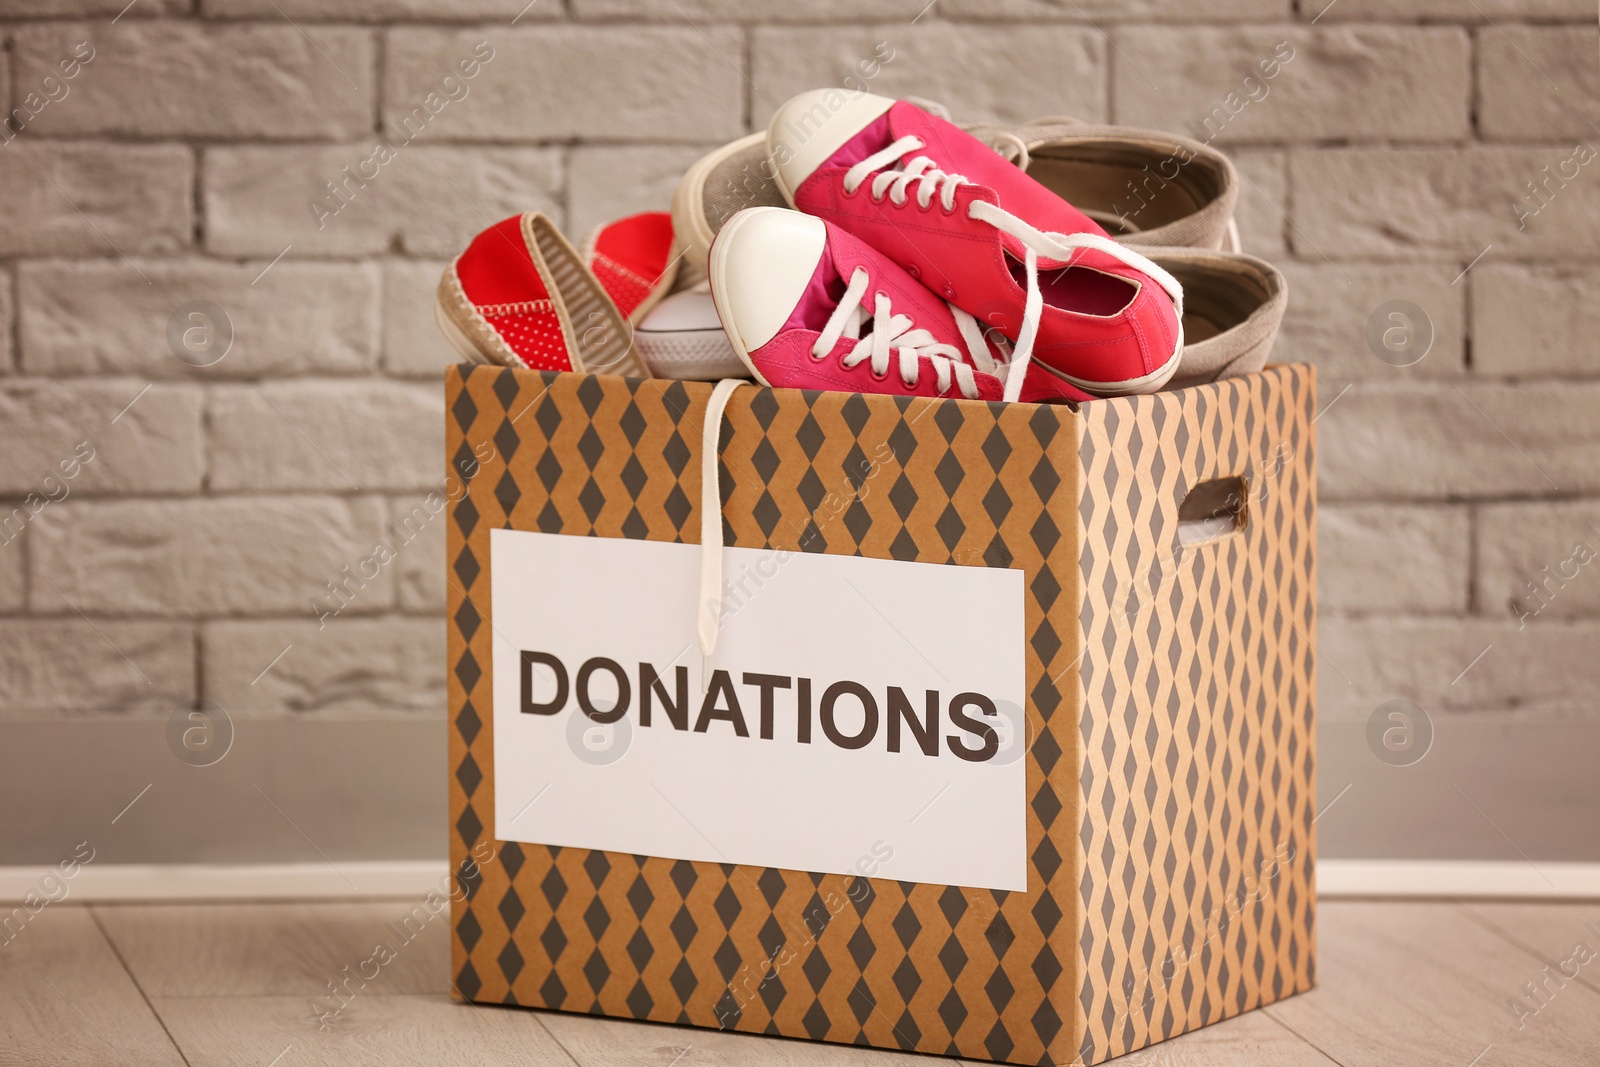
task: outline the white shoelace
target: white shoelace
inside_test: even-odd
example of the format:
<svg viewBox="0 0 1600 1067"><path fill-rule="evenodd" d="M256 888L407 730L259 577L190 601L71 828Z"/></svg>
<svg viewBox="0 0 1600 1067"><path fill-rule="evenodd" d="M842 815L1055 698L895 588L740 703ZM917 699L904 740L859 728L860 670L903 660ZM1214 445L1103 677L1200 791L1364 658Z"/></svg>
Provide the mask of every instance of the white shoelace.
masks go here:
<svg viewBox="0 0 1600 1067"><path fill-rule="evenodd" d="M1183 290L1176 278L1148 258L1104 236L1093 234L1062 234L1042 231L987 201L976 200L969 203L968 216L990 224L1021 242L1025 248L1026 290L1023 320L1007 371L1003 399L1009 402L1018 400L1042 316L1043 300L1038 281L1038 258L1042 256L1071 266L1072 258L1082 249L1097 250L1150 277L1162 287L1174 302L1179 323L1178 347L1182 345ZM925 142L914 136L905 136L847 170L843 183L846 194L854 194L869 176L873 176L871 196L878 201L887 197L896 205L905 205L911 184L916 182L918 207L927 209L937 194L945 212L955 212L955 192L962 184L973 184L964 176L940 170L932 159L924 155L910 155L925 147ZM900 169L885 169L906 157L911 156Z"/></svg>
<svg viewBox="0 0 1600 1067"><path fill-rule="evenodd" d="M925 142L914 136L906 136L897 140L882 150L867 157L846 172L844 184L845 192L853 195L866 178L876 172L871 191L874 199L883 199L886 194L894 204L903 205L906 201L906 190L913 181L919 182L918 203L921 208L929 207L934 194L939 193L944 211L955 211L954 194L958 186L971 183L963 176L940 170L932 159L926 156L915 156L900 170L886 170L889 165L926 146Z"/></svg>
<svg viewBox="0 0 1600 1067"><path fill-rule="evenodd" d="M725 379L718 382L708 400L702 428L701 480L701 561L696 622L696 636L702 655L702 694L709 689L711 656L715 647L721 622L723 537L719 469L720 434L723 415L730 397L735 390L751 383L743 379Z"/></svg>
<svg viewBox="0 0 1600 1067"><path fill-rule="evenodd" d="M960 351L952 345L939 343L929 330L914 328L910 316L893 314L890 300L882 291L876 294L870 335L858 337L867 317L862 301L871 283L866 269L855 269L845 293L812 349L814 359L827 356L842 337L859 338L853 349L840 360L846 368L870 360L873 374L887 375L892 355L897 357L899 374L908 387L915 385L925 361L934 370L939 394L947 393L953 381L967 399L979 398L972 367L961 361ZM711 660L721 625L724 545L719 476L720 426L730 397L740 387L751 383L742 379L719 380L708 399L701 434L701 558L695 633L702 656L702 693L708 690ZM982 369L993 372L1003 366L994 360L975 318L951 306L972 360Z"/></svg>
<svg viewBox="0 0 1600 1067"><path fill-rule="evenodd" d="M941 343L925 328L914 328L913 320L907 315L893 313L889 297L881 291L876 293L871 314L872 332L863 338L859 333L868 315L863 301L871 282L866 268L856 267L845 292L810 352L815 360L825 358L842 338L858 339L856 345L839 362L850 369L869 359L872 373L881 378L888 374L891 355L896 356L901 380L909 388L916 385L924 362L935 372L938 393L948 393L953 380L967 400L980 398L972 368L963 359L959 348ZM972 359L979 368L987 370L995 366L974 318L952 307Z"/></svg>

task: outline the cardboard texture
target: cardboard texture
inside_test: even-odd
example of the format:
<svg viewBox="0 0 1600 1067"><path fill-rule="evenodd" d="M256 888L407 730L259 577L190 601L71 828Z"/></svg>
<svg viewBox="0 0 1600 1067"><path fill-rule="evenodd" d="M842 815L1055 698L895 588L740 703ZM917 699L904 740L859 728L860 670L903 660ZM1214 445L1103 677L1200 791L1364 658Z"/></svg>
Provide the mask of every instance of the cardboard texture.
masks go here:
<svg viewBox="0 0 1600 1067"><path fill-rule="evenodd" d="M742 388L730 400L721 437L726 544L1022 570L1026 574L1028 891L1006 892L868 879L866 893L847 877L495 841L488 530L497 526L587 536L698 542L701 420L712 385L462 366L446 372L448 455L457 472L494 448L451 507L448 548L452 862L470 895L454 906L453 982L463 998L1027 1064L1095 1063L1311 988L1314 975L1314 371L1299 364L1175 392L1059 407ZM1180 503L1196 484L1236 476L1246 490L1242 527L1179 527ZM892 450L869 495L855 494L865 459ZM475 868L468 853L489 843L498 859ZM729 983L752 970L763 977L736 996Z"/></svg>

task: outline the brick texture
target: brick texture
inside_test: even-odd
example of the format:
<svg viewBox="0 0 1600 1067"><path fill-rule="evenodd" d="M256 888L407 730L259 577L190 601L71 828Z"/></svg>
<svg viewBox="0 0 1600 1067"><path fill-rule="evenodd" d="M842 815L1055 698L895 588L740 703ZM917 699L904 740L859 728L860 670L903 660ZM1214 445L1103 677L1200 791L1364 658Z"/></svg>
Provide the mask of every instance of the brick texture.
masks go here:
<svg viewBox="0 0 1600 1067"><path fill-rule="evenodd" d="M1582 27L1511 27L1500 32L1479 33L1481 53L1478 71L1478 86L1480 99L1479 126L1484 135L1495 140L1528 141L1569 139L1594 142L1598 133L1590 123L1600 104L1600 66L1598 62L1595 26Z"/></svg>
<svg viewBox="0 0 1600 1067"><path fill-rule="evenodd" d="M1446 506L1328 505L1319 513L1319 606L1327 611L1368 615L1398 613L1454 615L1468 609L1468 588L1463 579L1470 569L1471 541L1467 511Z"/></svg>
<svg viewBox="0 0 1600 1067"><path fill-rule="evenodd" d="M372 370L377 364L376 330L379 312L379 269L374 263L352 266L290 261L231 264L195 259L173 260L143 259L132 269L119 261L37 261L23 264L20 275L22 368L25 373L58 376L128 373L152 377L249 377L314 373L354 374ZM199 303L221 309L221 318Z"/></svg>
<svg viewBox="0 0 1600 1067"><path fill-rule="evenodd" d="M1533 266L1513 264L1488 264L1472 271L1474 364L1482 373L1521 378L1545 376L1600 376L1600 360L1595 360L1592 346L1582 343L1580 339L1600 335L1600 268L1579 265Z"/></svg>
<svg viewBox="0 0 1600 1067"><path fill-rule="evenodd" d="M209 412L215 446L210 477L213 489L291 491L307 489L359 492L436 487L443 479L443 398L436 384L360 381L295 381L223 388L212 391Z"/></svg>
<svg viewBox="0 0 1600 1067"><path fill-rule="evenodd" d="M1138 22L1153 21L1194 21L1197 17L1218 21L1276 21L1289 17L1292 5L1286 0L1219 0L1205 5L1203 12L1184 0L1134 0L1124 3L1113 0L1087 0L1068 4L1052 0L943 0L938 6L943 15L952 19L985 21L990 20L1044 21L1057 20L1080 22L1119 19Z"/></svg>
<svg viewBox="0 0 1600 1067"><path fill-rule="evenodd" d="M7 211L0 213L0 255L74 255L117 258L144 253L171 254L192 243L194 158L190 148L169 144L132 145L92 142L50 143L23 133L0 148L0 184L8 193Z"/></svg>
<svg viewBox="0 0 1600 1067"><path fill-rule="evenodd" d="M897 24L858 28L757 29L752 33L754 122L763 128L777 107L799 91L838 85L890 96L909 93L944 103L959 121L1023 121L1045 115L1066 115L1095 122L1107 118L1106 39L1092 29L1060 25L1029 27L997 26L978 34L963 26L922 21L913 26Z"/></svg>
<svg viewBox="0 0 1600 1067"><path fill-rule="evenodd" d="M400 608L409 611L443 613L446 601L445 519L440 515L432 515L422 497L395 498L391 503L390 527L413 539L397 562L397 592Z"/></svg>
<svg viewBox="0 0 1600 1067"><path fill-rule="evenodd" d="M1282 264L1291 294L1275 357L1315 363L1325 377L1325 392L1330 380L1375 379L1397 382L1412 378L1453 378L1464 374L1464 322L1465 284L1449 284L1459 267L1444 262L1430 266L1289 261ZM1422 316L1385 306L1400 300L1422 309ZM1410 332L1392 335L1397 348L1384 346L1384 334L1392 328ZM1378 322L1378 346L1375 351L1368 332Z"/></svg>
<svg viewBox="0 0 1600 1067"><path fill-rule="evenodd" d="M685 170L714 146L596 146L575 148L570 160L568 216L570 233L578 240L600 224L641 211L661 210L670 203L674 189Z"/></svg>
<svg viewBox="0 0 1600 1067"><path fill-rule="evenodd" d="M22 718L43 713L140 712L164 718L176 707L192 704L196 697L193 627L168 623L102 621L97 623L73 617L68 618L0 619L0 718ZM39 614L71 609L46 586L50 598L41 602Z"/></svg>
<svg viewBox="0 0 1600 1067"><path fill-rule="evenodd" d="M1600 385L1533 384L1526 386L1451 383L1443 386L1359 384L1338 400L1326 395L1322 402L1334 404L1317 422L1321 433L1320 474L1325 498L1370 500L1535 497L1600 492L1600 466L1593 461L1600 446Z"/></svg>
<svg viewBox="0 0 1600 1067"><path fill-rule="evenodd" d="M196 493L202 488L204 457L201 390L196 386L148 383L135 379L76 381L19 378L0 383L0 439L7 443L0 455L0 494L25 499L31 493L50 499L52 509L74 494Z"/></svg>
<svg viewBox="0 0 1600 1067"><path fill-rule="evenodd" d="M15 540L6 540L5 544L0 544L0 614L21 613L26 607L26 583L23 551ZM1 535L0 540L6 539Z"/></svg>
<svg viewBox="0 0 1600 1067"><path fill-rule="evenodd" d="M1457 140L1468 132L1469 37L1461 28L1348 27L1303 29L1291 26L1254 26L1234 29L1179 27L1131 28L1118 33L1111 66L1117 121L1130 125L1174 127L1201 140L1220 144L1328 140ZM1352 83L1363 86L1359 95L1348 91Z"/></svg>
<svg viewBox="0 0 1600 1067"><path fill-rule="evenodd" d="M0 5L0 18L30 17L60 18L64 17L117 16L126 9L126 18L140 18L184 14L190 10L190 0L144 0L131 6L124 0L5 0Z"/></svg>
<svg viewBox="0 0 1600 1067"><path fill-rule="evenodd" d="M428 618L387 617L382 619L343 617L320 624L316 620L220 621L206 625L201 632L203 674L207 687L203 697L234 712L364 712L376 707L442 714L446 702L444 660L439 641L440 623Z"/></svg>
<svg viewBox="0 0 1600 1067"><path fill-rule="evenodd" d="M413 121L424 138L494 141L593 136L595 129L606 129L606 137L678 141L730 140L741 132L744 73L739 32L729 29L699 30L678 25L646 28L550 27L458 31L396 30L389 33L384 115L393 132L465 61L481 60L476 77L456 78L460 87L443 93L449 103L427 122ZM529 101L560 101L559 106L540 106Z"/></svg>
<svg viewBox="0 0 1600 1067"><path fill-rule="evenodd" d="M367 614L393 606L393 569L375 560L374 545L382 535L385 516L381 501L369 498L341 499L302 497L234 498L181 501L66 501L44 510L31 532L30 584L47 589L47 578L81 611L117 614L300 614L315 622L321 613ZM328 590L329 582L343 590L343 596Z"/></svg>
<svg viewBox="0 0 1600 1067"><path fill-rule="evenodd" d="M572 7L578 19L609 20L632 19L674 22L687 19L691 21L746 20L752 16L752 5L745 0L679 0L676 5L659 3L654 0L573 0ZM821 0L803 5L765 4L759 11L760 20L767 22L796 22L884 20L912 20L926 8L928 0Z"/></svg>
<svg viewBox="0 0 1600 1067"><path fill-rule="evenodd" d="M1405 697L1437 713L1512 709L1528 718L1590 715L1600 697L1600 677L1587 666L1600 635L1600 625L1589 621L1539 620L1520 630L1514 618L1472 621L1398 618L1369 620L1331 617L1319 627L1319 672L1321 685L1319 713L1325 720L1366 719L1377 706L1394 697Z"/></svg>
<svg viewBox="0 0 1600 1067"><path fill-rule="evenodd" d="M14 35L16 74L22 86L37 86L83 43L92 57L65 86L70 91L58 102L44 106L31 126L45 136L132 135L142 137L265 138L327 139L354 136L371 127L374 49L369 32L344 28L297 29L285 23L214 26L165 19L121 21L114 25L76 23L23 26Z"/></svg>
<svg viewBox="0 0 1600 1067"><path fill-rule="evenodd" d="M1600 630L1600 561L1560 578L1578 540L1600 548L1600 360L1600 163L1579 150L1599 147L1594 7L1579 0L1081 0L821 0L817 3L621 0L139 0L0 0L0 99L22 110L0 144L0 530L0 715L108 711L157 716L204 697L239 715L437 716L445 522L426 503L444 484L439 369L454 358L432 320L438 271L485 225L529 208L549 212L576 240L600 221L667 206L679 172L706 150L766 124L774 108L800 89L847 85L944 101L959 119L1017 121L1055 114L1189 131L1208 116L1243 178L1237 219L1245 250L1282 266L1291 298L1275 358L1319 365L1323 714L1363 719L1380 701L1406 694L1441 712L1511 712L1529 719L1597 713L1592 648ZM1427 356L1407 367L1378 358L1368 331L1392 300L1417 305L1434 334ZM233 340L218 362L173 352L197 300L222 310ZM1261 88L1244 80L1282 42L1295 52ZM59 85L60 64L83 41L95 56ZM1548 583L1521 623L1511 605L1535 579Z"/></svg>
<svg viewBox="0 0 1600 1067"><path fill-rule="evenodd" d="M1493 256L1538 259L1589 256L1600 240L1600 158L1589 152L1587 164L1571 144L1557 144L1539 148L1476 147L1464 149L1356 149L1291 152L1290 179L1295 191L1297 252L1319 252L1334 258L1380 257L1404 260L1456 256L1463 266L1493 244Z"/></svg>
<svg viewBox="0 0 1600 1067"><path fill-rule="evenodd" d="M1234 217L1240 231L1242 251L1276 261L1287 255L1288 248L1286 240L1287 214L1289 205L1286 155L1280 151L1245 150L1231 153L1241 179L1239 198Z"/></svg>
<svg viewBox="0 0 1600 1067"><path fill-rule="evenodd" d="M387 162L379 163L376 147L371 141L334 146L214 148L206 152L202 192L207 208L207 250L221 255L277 257L287 247L297 256L364 256L392 251L439 257L454 255L472 234L506 216L526 210L545 210L560 219L561 155L555 149L522 147L474 149L420 145L395 146Z"/></svg>
<svg viewBox="0 0 1600 1067"><path fill-rule="evenodd" d="M446 261L394 259L384 263L381 323L382 365L388 373L398 376L421 378L436 386L442 360L448 360L453 353L439 336L434 317L437 287Z"/></svg>
<svg viewBox="0 0 1600 1067"><path fill-rule="evenodd" d="M15 358L13 337L16 321L13 288L13 274L9 271L0 271L0 376L9 373L14 369Z"/></svg>
<svg viewBox="0 0 1600 1067"><path fill-rule="evenodd" d="M561 17L561 4L555 0L541 0L531 3L526 0L350 0L334 5L312 0L200 0L200 9L205 16L221 19L261 19L288 18L297 22L322 20L371 22L410 21L480 21L488 23L510 23L514 18L517 24L547 21Z"/></svg>
<svg viewBox="0 0 1600 1067"><path fill-rule="evenodd" d="M1579 618L1600 615L1600 501L1572 501L1531 506L1493 505L1481 509L1479 521L1478 585L1483 613L1491 617L1513 616L1524 627L1553 618Z"/></svg>
<svg viewBox="0 0 1600 1067"><path fill-rule="evenodd" d="M1449 20L1471 25L1507 19L1590 21L1595 13L1584 0L1474 0L1466 5L1453 0L1313 0L1302 5L1303 14L1310 19L1336 21L1386 21L1404 23L1420 20Z"/></svg>

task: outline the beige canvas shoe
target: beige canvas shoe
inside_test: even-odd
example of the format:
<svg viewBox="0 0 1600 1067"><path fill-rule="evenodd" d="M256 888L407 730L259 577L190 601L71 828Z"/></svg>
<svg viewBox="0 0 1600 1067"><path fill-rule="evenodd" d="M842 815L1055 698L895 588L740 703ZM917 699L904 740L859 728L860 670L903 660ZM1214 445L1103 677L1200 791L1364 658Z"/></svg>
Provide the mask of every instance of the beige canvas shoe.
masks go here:
<svg viewBox="0 0 1600 1067"><path fill-rule="evenodd" d="M683 254L680 291L706 279L711 242L724 224L742 209L757 207L784 207L788 206L776 184L774 170L766 152L766 135L762 130L714 150L691 166L677 186L671 207L674 235Z"/></svg>
<svg viewBox="0 0 1600 1067"><path fill-rule="evenodd" d="M1182 388L1261 370L1267 361L1287 305L1287 284L1282 274L1267 262L1245 254L1189 248L1145 248L1144 253L1181 282L1185 297L1183 323L1185 344L1181 363L1166 389Z"/></svg>
<svg viewBox="0 0 1600 1067"><path fill-rule="evenodd" d="M1212 147L1178 135L1138 128L1089 124L1069 118L1047 118L1022 126L970 126L968 131L988 142L1037 180L1100 224L1113 238L1131 246L1195 247L1239 251L1233 216L1238 196L1239 176L1229 159Z"/></svg>

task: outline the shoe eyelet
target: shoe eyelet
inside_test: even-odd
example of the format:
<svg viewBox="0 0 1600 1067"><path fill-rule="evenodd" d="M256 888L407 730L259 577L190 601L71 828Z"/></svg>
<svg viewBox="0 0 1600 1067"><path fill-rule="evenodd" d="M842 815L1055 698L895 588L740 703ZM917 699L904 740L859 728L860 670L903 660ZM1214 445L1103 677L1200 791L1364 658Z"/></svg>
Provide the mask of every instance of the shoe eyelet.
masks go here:
<svg viewBox="0 0 1600 1067"><path fill-rule="evenodd" d="M852 199L856 197L861 193L862 185L857 185L853 190L847 186L842 186L843 194L845 198Z"/></svg>
<svg viewBox="0 0 1600 1067"><path fill-rule="evenodd" d="M945 299L953 302L956 298L956 292L953 287L947 283L942 287L941 292Z"/></svg>
<svg viewBox="0 0 1600 1067"><path fill-rule="evenodd" d="M913 263L908 263L904 265L908 274L915 279L921 280L921 272L918 266Z"/></svg>

